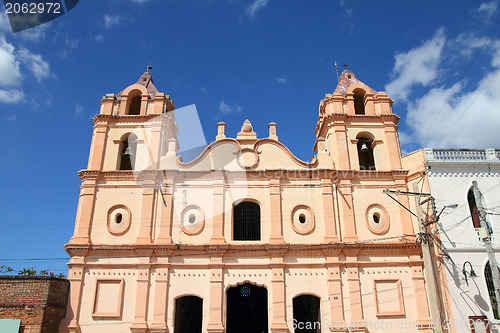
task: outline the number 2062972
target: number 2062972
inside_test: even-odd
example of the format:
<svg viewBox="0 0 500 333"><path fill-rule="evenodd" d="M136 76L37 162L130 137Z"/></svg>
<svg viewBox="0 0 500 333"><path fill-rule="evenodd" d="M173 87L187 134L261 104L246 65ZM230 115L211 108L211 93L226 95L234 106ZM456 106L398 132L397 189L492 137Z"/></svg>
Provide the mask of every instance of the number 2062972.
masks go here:
<svg viewBox="0 0 500 333"><path fill-rule="evenodd" d="M61 14L61 4L56 2L57 3L45 2L47 3L40 2L42 3L10 3L6 2L5 5L6 10L6 14Z"/></svg>

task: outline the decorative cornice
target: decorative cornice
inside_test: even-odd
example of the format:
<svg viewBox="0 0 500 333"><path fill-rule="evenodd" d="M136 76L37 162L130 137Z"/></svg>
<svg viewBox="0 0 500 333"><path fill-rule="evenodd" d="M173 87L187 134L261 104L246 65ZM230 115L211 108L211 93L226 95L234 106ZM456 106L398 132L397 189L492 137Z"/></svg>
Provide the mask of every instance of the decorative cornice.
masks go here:
<svg viewBox="0 0 500 333"><path fill-rule="evenodd" d="M107 123L111 122L128 123L141 123L146 122L161 115L160 114L138 115L114 115L100 114L96 114L92 119L95 125L96 124L104 122Z"/></svg>
<svg viewBox="0 0 500 333"><path fill-rule="evenodd" d="M150 251L154 255L153 251L169 251L171 256L183 256L188 254L195 255L205 255L224 254L224 256L232 256L233 254L250 253L265 253L269 255L274 252L282 252L286 254L290 254L296 252L317 252L323 256L324 250L360 251L363 250L381 251L392 250L401 250L420 251L421 247L413 241L402 237L393 242L365 242L361 241L357 242L338 242L311 244L274 244L264 243L242 244L222 244L218 246L211 244L158 244L136 245L132 244L128 245L121 244L113 245L96 245L74 244L66 244L65 249L70 254L74 251L80 252L84 250L88 251L86 255L90 257L99 256L99 252L104 252L109 256L113 256L113 252L120 253L129 252L132 257L138 251Z"/></svg>

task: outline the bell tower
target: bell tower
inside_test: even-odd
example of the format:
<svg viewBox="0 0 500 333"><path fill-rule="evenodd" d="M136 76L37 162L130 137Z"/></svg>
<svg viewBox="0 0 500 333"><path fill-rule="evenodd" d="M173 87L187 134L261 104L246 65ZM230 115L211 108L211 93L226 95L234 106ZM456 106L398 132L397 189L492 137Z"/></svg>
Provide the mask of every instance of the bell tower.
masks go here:
<svg viewBox="0 0 500 333"><path fill-rule="evenodd" d="M337 170L347 170L388 171L401 169L401 155L397 130L397 125L399 118L392 110L392 101L384 91L378 92L356 78L352 71L344 70L340 77L335 91L331 94L326 94L319 106L319 116L315 131L317 140L313 149L318 153L318 142L325 141L325 149L333 161Z"/></svg>
<svg viewBox="0 0 500 333"><path fill-rule="evenodd" d="M76 220L74 234L69 244L91 244L96 242L92 238L92 223L96 208L94 203L98 200L97 193L97 182L104 177L109 177L110 173L114 174L115 181L125 183L131 179L146 183L141 174L133 171L158 169L160 159L169 149L169 139L176 143L171 149L178 150L177 137L177 130L174 114L174 104L169 95L159 92L154 85L152 76L148 68L135 83L116 94L106 94L101 101L100 113L93 117L94 124L92 140L87 169L79 172L82 182L81 191Z"/></svg>

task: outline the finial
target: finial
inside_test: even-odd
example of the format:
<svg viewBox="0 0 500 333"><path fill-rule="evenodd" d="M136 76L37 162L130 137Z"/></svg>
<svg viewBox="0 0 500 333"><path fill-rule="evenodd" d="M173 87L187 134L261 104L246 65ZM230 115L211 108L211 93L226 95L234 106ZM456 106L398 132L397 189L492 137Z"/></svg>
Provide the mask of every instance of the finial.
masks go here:
<svg viewBox="0 0 500 333"><path fill-rule="evenodd" d="M337 78L338 81L339 78L337 65L337 63L335 60L335 66Z"/></svg>
<svg viewBox="0 0 500 333"><path fill-rule="evenodd" d="M152 70L151 62L148 66L146 66L147 71L149 74L151 69Z"/></svg>
<svg viewBox="0 0 500 333"><path fill-rule="evenodd" d="M347 66L349 66L347 64L343 64L343 65L345 69L343 70L347 70Z"/></svg>

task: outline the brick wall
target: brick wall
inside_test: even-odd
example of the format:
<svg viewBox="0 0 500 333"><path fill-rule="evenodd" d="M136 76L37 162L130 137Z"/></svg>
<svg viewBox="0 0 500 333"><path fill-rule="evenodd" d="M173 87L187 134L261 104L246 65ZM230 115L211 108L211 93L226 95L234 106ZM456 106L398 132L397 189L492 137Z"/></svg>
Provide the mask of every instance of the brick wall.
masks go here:
<svg viewBox="0 0 500 333"><path fill-rule="evenodd" d="M0 276L0 319L21 319L21 333L57 333L59 324L65 315L69 286L69 280L50 277L31 277L9 276Z"/></svg>

